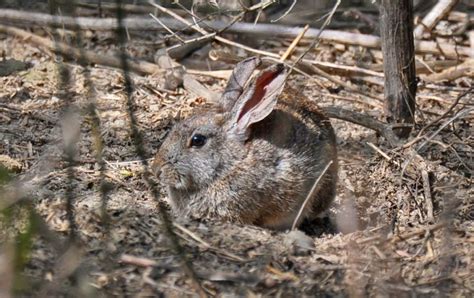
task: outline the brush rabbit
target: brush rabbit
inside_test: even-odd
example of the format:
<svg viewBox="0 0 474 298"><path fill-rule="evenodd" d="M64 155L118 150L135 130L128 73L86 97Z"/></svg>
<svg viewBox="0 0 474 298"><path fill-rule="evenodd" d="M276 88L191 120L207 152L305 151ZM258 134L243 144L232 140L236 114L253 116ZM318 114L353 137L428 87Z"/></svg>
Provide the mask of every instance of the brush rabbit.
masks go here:
<svg viewBox="0 0 474 298"><path fill-rule="evenodd" d="M325 174L321 179L299 218L299 225L304 218L311 219L329 206L334 197L337 178L337 153L334 131L328 119L309 101L290 90L283 90L288 71L281 63L263 70L251 80L251 75L261 62L258 58L252 57L237 64L217 106L194 114L175 126L164 141L155 158L153 166L162 183L166 185L172 209L178 214L198 218L208 218L254 225L280 230L289 229L311 189L325 167L332 162Z"/></svg>

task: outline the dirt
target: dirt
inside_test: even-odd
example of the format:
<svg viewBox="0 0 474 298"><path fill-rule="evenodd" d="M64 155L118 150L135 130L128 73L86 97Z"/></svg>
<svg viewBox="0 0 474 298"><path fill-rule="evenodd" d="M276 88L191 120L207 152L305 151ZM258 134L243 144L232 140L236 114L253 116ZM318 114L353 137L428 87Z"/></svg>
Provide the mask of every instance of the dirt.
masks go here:
<svg viewBox="0 0 474 298"><path fill-rule="evenodd" d="M332 120L338 139L340 171L337 198L328 213L316 222L308 223L304 230L311 234L278 232L255 227L209 221L201 222L175 218L174 229L189 261L207 294L223 296L302 296L364 296L411 295L431 297L445 294L461 297L471 296L474 289L474 192L472 187L473 151L473 111L436 131L455 114L449 115L422 133L433 138L426 142L426 138L406 148L400 146L413 140L424 126L444 113L453 101L474 82L469 77L437 84L420 84L418 89L416 127L409 139L393 148L371 130L344 121ZM22 193L18 200L0 202L2 208L0 262L7 287L13 287L16 294L28 296L37 293L67 296L73 293L82 296L195 296L196 288L183 270L181 258L171 249L171 243L164 233L157 202L144 179L143 167L131 137L126 91L121 70L95 65L85 70L73 61L63 61L24 40L0 34L0 44L7 58L26 62L31 68L0 77L0 156L7 156L20 172L9 174L11 180L4 188ZM147 159L151 159L175 121L206 101L180 88L164 91L165 79L162 75L144 76L130 74L133 85L134 114L143 140ZM320 77L307 78L296 74L290 77L288 84L303 93L320 106L342 106L383 120L382 102L342 90L332 82ZM381 62L358 47L323 44L309 56L350 66L370 56L373 63ZM88 108L92 102L99 119L105 165L105 175L96 159L97 137ZM86 48L111 54L115 48L109 36L96 33L95 42L89 41ZM154 49L139 43L131 43L126 50L138 57L151 60ZM225 81L205 76L196 76L197 80L213 90L222 91ZM357 86L376 97L384 92L380 86L357 81ZM473 106L471 94L462 98L456 112ZM276 52L287 43L260 44L262 48ZM75 226L71 226L68 215L68 197L72 202ZM143 33L131 38L153 41L157 36ZM69 82L60 82L65 70L69 72ZM75 242L70 239L72 227L78 237ZM159 186L159 200L167 196ZM74 153L74 161L68 161L68 152ZM107 190L105 205L101 185ZM94 92L88 92L88 83L93 83ZM441 57L419 57L425 59L444 59Z"/></svg>

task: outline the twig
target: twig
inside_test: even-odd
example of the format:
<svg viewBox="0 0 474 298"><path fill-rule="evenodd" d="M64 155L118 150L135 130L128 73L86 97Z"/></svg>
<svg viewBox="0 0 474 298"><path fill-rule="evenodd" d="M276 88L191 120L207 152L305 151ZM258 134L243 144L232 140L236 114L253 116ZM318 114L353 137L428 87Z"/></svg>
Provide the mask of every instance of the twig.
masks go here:
<svg viewBox="0 0 474 298"><path fill-rule="evenodd" d="M391 161L391 157L390 157L384 152L379 148L377 146L370 142L367 142L367 143L369 146L370 147L378 153L388 161Z"/></svg>
<svg viewBox="0 0 474 298"><path fill-rule="evenodd" d="M258 50L227 39L217 35L214 38L218 41L233 46L241 48L250 52L270 57L271 58L278 62L280 57L276 54L266 51ZM364 95L369 97L373 97L365 93L357 88L353 87L341 80L333 77L323 71L312 65L307 65L313 72L318 74L337 84L342 86L348 90L356 92ZM205 30L198 26L194 25L185 19L173 12L168 9L156 4L152 1L150 1L151 4L163 12L168 14L173 17L200 33L204 35L210 34ZM294 68L294 64L290 67ZM298 58L301 59L302 55Z"/></svg>
<svg viewBox="0 0 474 298"><path fill-rule="evenodd" d="M427 218L429 222L433 222L434 220L433 208L433 204L431 192L431 187L430 183L429 174L424 168L421 172L421 173L423 184L424 193L426 210L427 212Z"/></svg>
<svg viewBox="0 0 474 298"><path fill-rule="evenodd" d="M287 16L292 9L293 9L297 2L297 0L293 0L293 1L291 5L281 16L276 19L271 20L272 23L278 22L278 21Z"/></svg>
<svg viewBox="0 0 474 298"><path fill-rule="evenodd" d="M307 53L317 47L319 44L321 36L324 32L324 31L327 26L331 21L333 16L341 2L340 0L337 0L334 6L326 19L318 33L316 35L311 43L305 50L296 60L293 65L293 66L297 64L300 60L302 60Z"/></svg>
<svg viewBox="0 0 474 298"><path fill-rule="evenodd" d="M329 62L304 59L302 60L305 62L310 63L327 72L338 75L343 76L355 76L359 75L366 76L373 76L382 78L384 77L383 73L363 68L356 66L350 66L333 63Z"/></svg>
<svg viewBox="0 0 474 298"><path fill-rule="evenodd" d="M394 235L391 237L386 240L392 243L392 244L398 242L411 238L416 236L423 235L428 231L433 232L440 229L446 225L444 222L442 222L426 227L420 228L416 230L407 232L403 234Z"/></svg>
<svg viewBox="0 0 474 298"><path fill-rule="evenodd" d="M321 96L332 98L339 99L344 101L355 102L368 106L371 108L373 108L381 110L383 109L382 105L376 102L375 103L371 101L365 101L354 96L349 96L351 95L345 96L335 94L327 93L329 94L324 94Z"/></svg>
<svg viewBox="0 0 474 298"><path fill-rule="evenodd" d="M369 69L362 68L357 66L351 66L338 64L329 62L312 60L308 59L302 59L303 63L298 64L303 70L309 74L315 74L310 67L306 67L307 63L313 65L329 74L343 76L347 77L356 76L372 76L379 77L383 78L383 73ZM210 54L213 60L220 60L224 61L228 63L237 63L240 59L237 57L230 57L228 53L224 51L220 50L212 50Z"/></svg>
<svg viewBox="0 0 474 298"><path fill-rule="evenodd" d="M142 257L139 257L127 254L122 254L120 257L119 262L127 264L129 264L142 267L153 267L158 265L158 263L154 260Z"/></svg>
<svg viewBox="0 0 474 298"><path fill-rule="evenodd" d="M181 43L184 43L184 40L178 35L173 31L166 26L160 19L156 17L151 13L149 15L157 22L167 31L173 36L178 39Z"/></svg>
<svg viewBox="0 0 474 298"><path fill-rule="evenodd" d="M221 249L216 248L212 246L208 243L206 242L200 237L188 229L181 225L177 223L173 223L174 226L189 236L204 247L208 249L212 250L229 258L240 262L246 262L246 260L237 255L234 254Z"/></svg>
<svg viewBox="0 0 474 298"><path fill-rule="evenodd" d="M402 148L407 148L411 146L423 138L422 133L427 129L440 121L448 115L458 104L461 99L465 96L472 93L472 91L474 87L470 87L470 88L459 95L448 109L441 115L429 123L420 130L416 138L415 138L402 146Z"/></svg>
<svg viewBox="0 0 474 298"><path fill-rule="evenodd" d="M386 260L387 258L385 254L378 249L375 245L372 245L368 248L371 248L378 256L381 260Z"/></svg>
<svg viewBox="0 0 474 298"><path fill-rule="evenodd" d="M303 61L299 63L302 64L313 73L317 74L319 76L323 77L336 84L343 87L347 90L350 91L363 95L369 98L372 98L378 100L382 100L381 96L375 96L363 91L357 87L351 85L340 79L333 76L313 65L309 64L308 64Z"/></svg>
<svg viewBox="0 0 474 298"><path fill-rule="evenodd" d="M400 174L400 177L403 177L404 174L406 169L416 155L419 150L420 150L429 142L441 131L452 122L459 118L464 116L471 112L472 111L474 111L474 108L470 108L472 109L467 109L456 114L451 118L444 123L430 136L415 150L414 151L404 164L404 165Z"/></svg>
<svg viewBox="0 0 474 298"><path fill-rule="evenodd" d="M291 230L295 230L299 221L300 218L309 201L313 196L319 183L322 178L326 173L329 168L333 163L333 160L330 160L325 167L316 180L306 198L300 208L293 222Z"/></svg>
<svg viewBox="0 0 474 298"><path fill-rule="evenodd" d="M459 60L452 60L430 61L424 61L419 57L415 57L416 61L415 65L417 74L429 74L440 71L449 67L455 66L459 64ZM383 64L373 64L366 67L372 71L379 72L383 71Z"/></svg>
<svg viewBox="0 0 474 298"><path fill-rule="evenodd" d="M309 25L305 25L305 26L295 39L294 39L280 59L281 62L285 61L290 55L293 51L296 46L302 38L308 29L309 27ZM296 4L296 1L295 2Z"/></svg>
<svg viewBox="0 0 474 298"><path fill-rule="evenodd" d="M456 119L464 116L465 115L466 115L472 111L474 111L474 108L470 108L463 111L461 111L457 114L456 114L450 119L441 125L438 130L437 130L420 145L416 150L417 151L418 151L422 148L431 140L442 130L448 125L452 122L456 120Z"/></svg>
<svg viewBox="0 0 474 298"><path fill-rule="evenodd" d="M203 35L209 35L209 32L185 19L168 9L157 4L153 1L149 1L150 4L157 8L161 11L171 16L177 20L182 23ZM250 47L234 42L217 35L213 38L216 40L229 45L238 47L251 52L262 55L270 56L274 58L279 58L279 55L264 51L254 49Z"/></svg>

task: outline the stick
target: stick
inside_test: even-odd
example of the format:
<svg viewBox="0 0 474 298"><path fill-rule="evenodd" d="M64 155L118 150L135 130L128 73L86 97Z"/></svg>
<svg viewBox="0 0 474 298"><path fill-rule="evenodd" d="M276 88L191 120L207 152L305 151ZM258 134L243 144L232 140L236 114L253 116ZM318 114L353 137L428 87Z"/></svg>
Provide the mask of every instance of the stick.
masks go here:
<svg viewBox="0 0 474 298"><path fill-rule="evenodd" d="M391 244L397 243L397 242L401 241L406 240L413 237L426 234L429 230L429 232L433 232L438 230L442 228L446 225L444 222L439 222L441 223L434 224L430 226L420 228L413 231L406 232L403 234L394 235L386 240L388 241L386 242L391 242Z"/></svg>
<svg viewBox="0 0 474 298"><path fill-rule="evenodd" d="M328 117L347 121L356 124L360 125L373 130L377 132L381 135L385 137L390 144L393 145L397 144L397 138L392 130L392 126L384 123L376 119L366 115L349 110L337 107L325 107L321 108Z"/></svg>
<svg viewBox="0 0 474 298"><path fill-rule="evenodd" d="M429 174L426 170L422 170L421 172L425 197L425 204L427 211L427 217L429 222L434 222L433 205L430 182L429 178Z"/></svg>
<svg viewBox="0 0 474 298"><path fill-rule="evenodd" d="M181 43L184 43L184 40L178 35L166 26L160 19L156 17L151 13L149 15L157 22L167 31L173 36L178 39Z"/></svg>
<svg viewBox="0 0 474 298"><path fill-rule="evenodd" d="M367 143L372 149L378 153L388 161L391 161L391 157L390 157L384 152L374 144L370 142L367 142Z"/></svg>
<svg viewBox="0 0 474 298"><path fill-rule="evenodd" d="M429 82L452 81L461 77L466 76L474 79L474 59L468 59L468 60L460 64L446 69L438 73L435 73L422 77L425 81Z"/></svg>
<svg viewBox="0 0 474 298"><path fill-rule="evenodd" d="M306 59L302 59L303 63L299 63L299 67L303 70L309 74L318 74L311 69L313 68L306 65L313 65L317 67L317 68L330 74L348 77L357 76L372 76L379 77L383 78L383 73L371 69L367 69L356 66L352 66L344 65L328 62ZM219 60L223 61L227 63L236 63L241 60L237 57L231 57L227 52L220 50L212 50L210 54L213 60ZM380 71L384 69L381 67ZM263 61L265 66L265 61Z"/></svg>
<svg viewBox="0 0 474 298"><path fill-rule="evenodd" d="M122 263L129 264L142 267L153 267L158 265L158 263L154 260L142 257L139 257L127 254L122 254L120 257L119 262Z"/></svg>
<svg viewBox="0 0 474 298"><path fill-rule="evenodd" d="M66 28L73 28L78 25L80 29L88 30L115 30L117 23L116 18L95 18L81 17L77 18L53 16L48 14L34 13L8 9L0 9L0 23L7 24L16 24L30 26L58 26ZM310 28L305 35L308 38L315 38L319 33L321 41L334 42L351 45L356 45L371 48L380 48L380 38L372 35L353 33L336 30L326 30L320 34L319 29ZM301 32L301 28L282 25L270 24L257 24L240 22L233 24L225 32L237 34L250 34L267 36L293 38ZM460 56L474 56L474 49L466 47L428 41L416 41L415 48L418 53L444 54L447 58L457 58ZM141 18L129 18L123 19L124 26L129 30L136 30L161 31L166 30L154 20ZM188 29L190 26L184 26L181 22L174 19L166 18L159 18L169 29L176 31ZM216 31L220 31L228 26L227 22L219 21L205 22L206 26Z"/></svg>
<svg viewBox="0 0 474 298"><path fill-rule="evenodd" d="M431 10L423 19L417 26L414 31L414 35L416 39L421 39L425 29L429 32L435 27L438 22L446 16L459 1L457 0L439 0L435 6Z"/></svg>
<svg viewBox="0 0 474 298"><path fill-rule="evenodd" d="M293 51L296 46L303 37L309 28L309 25L307 24L300 33L292 42L280 59L281 62L285 61L290 55Z"/></svg>

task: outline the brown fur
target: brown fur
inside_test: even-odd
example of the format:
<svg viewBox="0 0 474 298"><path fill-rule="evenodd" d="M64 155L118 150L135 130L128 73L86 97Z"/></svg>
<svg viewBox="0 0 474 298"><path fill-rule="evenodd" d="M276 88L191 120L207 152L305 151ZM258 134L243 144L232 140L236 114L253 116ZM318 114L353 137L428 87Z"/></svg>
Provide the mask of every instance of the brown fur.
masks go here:
<svg viewBox="0 0 474 298"><path fill-rule="evenodd" d="M173 209L177 214L200 218L208 218L263 226L278 229L289 228L314 183L330 160L334 161L326 174L320 182L301 219L313 217L328 207L334 198L337 178L337 152L334 132L328 119L317 109L316 105L303 97L295 95L295 91L286 89L278 98L278 102L269 115L249 127L250 134L246 140L242 141L229 135L227 127L236 112L213 110L195 115L176 125L163 144L155 159L154 164L159 170L162 183L166 185ZM189 146L190 137L196 132L210 137L202 148L193 148Z"/></svg>

